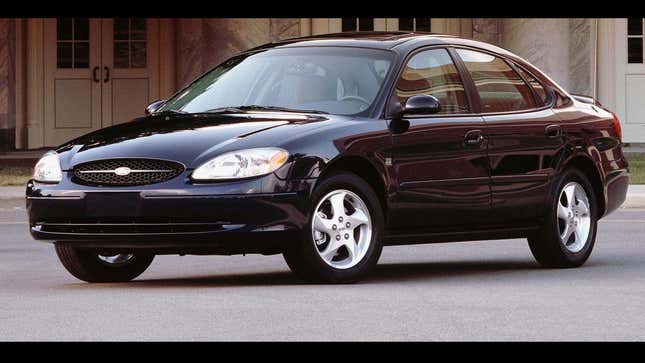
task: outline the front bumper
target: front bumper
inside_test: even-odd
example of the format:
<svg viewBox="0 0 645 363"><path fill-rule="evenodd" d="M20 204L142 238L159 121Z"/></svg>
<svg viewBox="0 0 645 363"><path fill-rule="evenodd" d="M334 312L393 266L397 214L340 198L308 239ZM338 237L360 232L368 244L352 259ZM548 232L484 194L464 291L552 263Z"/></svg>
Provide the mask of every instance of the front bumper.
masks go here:
<svg viewBox="0 0 645 363"><path fill-rule="evenodd" d="M293 182L282 181L272 176L263 178L237 182L194 185L188 183L162 184L137 187L90 187L78 185L66 180L59 184L53 185L29 182L26 193L31 235L36 239L72 243L80 247L121 248L149 248L180 253L271 253L284 249L286 244L296 243L307 220L308 198L313 180L304 180Z"/></svg>

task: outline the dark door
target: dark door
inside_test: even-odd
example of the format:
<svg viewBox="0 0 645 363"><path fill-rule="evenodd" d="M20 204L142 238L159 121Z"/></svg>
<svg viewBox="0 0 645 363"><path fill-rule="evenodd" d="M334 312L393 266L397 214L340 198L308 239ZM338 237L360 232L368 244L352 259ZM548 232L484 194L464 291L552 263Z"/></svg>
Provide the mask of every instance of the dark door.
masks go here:
<svg viewBox="0 0 645 363"><path fill-rule="evenodd" d="M509 61L486 53L462 49L456 49L469 73L479 96L479 102L486 126L486 135L491 173L492 203L492 214L497 221L506 225L510 222L528 222L543 214L550 181L554 175L554 166L556 159L564 144L557 116L546 106L548 102L545 90L535 78Z"/></svg>
<svg viewBox="0 0 645 363"><path fill-rule="evenodd" d="M488 213L490 206L490 195L488 161L486 153L486 142L482 137L485 131L484 120L479 116L473 115L462 81L450 55L445 49L428 49L415 54L406 65L397 83L394 95L402 105L412 95L427 94L435 96L441 102L441 111L436 114L405 118L402 123L409 127L393 131L393 164L396 183L398 187L390 215L393 229L403 228L421 233L437 230L446 231L446 227L472 226L474 221Z"/></svg>

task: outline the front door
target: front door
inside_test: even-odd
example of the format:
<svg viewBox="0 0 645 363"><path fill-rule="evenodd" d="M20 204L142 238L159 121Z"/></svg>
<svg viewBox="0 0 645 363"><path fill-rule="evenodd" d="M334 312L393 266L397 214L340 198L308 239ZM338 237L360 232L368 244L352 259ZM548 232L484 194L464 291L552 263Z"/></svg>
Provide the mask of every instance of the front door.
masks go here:
<svg viewBox="0 0 645 363"><path fill-rule="evenodd" d="M157 69L154 54L158 40L158 20L128 18L114 19L66 18L44 19L44 68L45 72L44 87L45 111L44 115L45 145L54 146L73 138L100 128L127 121L142 115L147 104L158 97Z"/></svg>
<svg viewBox="0 0 645 363"><path fill-rule="evenodd" d="M395 96L403 105L410 96L421 94L434 95L440 102L442 110L438 114L406 117L402 125L410 124L407 130L394 130L393 135L393 162L398 188L391 215L392 229L416 230L421 233L443 230L447 227L461 228L466 225L473 227L473 221L480 220L490 212L489 171L485 140L481 137L485 131L485 124L480 116L471 114L472 110L460 76L450 55L446 49L439 48L420 51L411 57L397 83Z"/></svg>

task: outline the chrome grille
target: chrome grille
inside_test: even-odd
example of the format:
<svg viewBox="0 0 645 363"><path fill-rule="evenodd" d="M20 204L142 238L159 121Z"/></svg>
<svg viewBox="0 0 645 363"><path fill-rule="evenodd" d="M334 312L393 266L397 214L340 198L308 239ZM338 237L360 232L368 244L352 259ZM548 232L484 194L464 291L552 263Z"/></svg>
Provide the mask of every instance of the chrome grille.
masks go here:
<svg viewBox="0 0 645 363"><path fill-rule="evenodd" d="M183 172L184 168L182 164L172 161L152 159L109 159L93 161L74 166L74 178L75 182L82 184L102 186L129 186L150 184L164 182L177 176Z"/></svg>

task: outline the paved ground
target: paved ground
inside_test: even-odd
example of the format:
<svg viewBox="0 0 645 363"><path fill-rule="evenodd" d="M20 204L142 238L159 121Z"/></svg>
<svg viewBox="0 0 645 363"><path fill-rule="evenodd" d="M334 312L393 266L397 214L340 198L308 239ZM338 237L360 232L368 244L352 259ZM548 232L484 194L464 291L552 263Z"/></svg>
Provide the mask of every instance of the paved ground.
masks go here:
<svg viewBox="0 0 645 363"><path fill-rule="evenodd" d="M600 223L598 241L593 255L583 268L568 270L540 269L534 261L524 240L478 242L385 248L377 272L365 282L353 285L327 286L302 284L293 277L280 256L165 256L157 257L150 269L133 283L92 285L77 281L60 266L50 245L34 241L28 236L22 200L0 199L0 340L645 340L645 209L623 209Z"/></svg>

